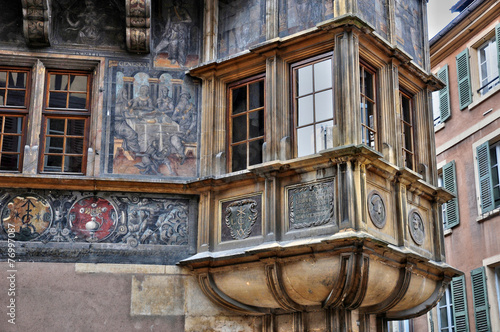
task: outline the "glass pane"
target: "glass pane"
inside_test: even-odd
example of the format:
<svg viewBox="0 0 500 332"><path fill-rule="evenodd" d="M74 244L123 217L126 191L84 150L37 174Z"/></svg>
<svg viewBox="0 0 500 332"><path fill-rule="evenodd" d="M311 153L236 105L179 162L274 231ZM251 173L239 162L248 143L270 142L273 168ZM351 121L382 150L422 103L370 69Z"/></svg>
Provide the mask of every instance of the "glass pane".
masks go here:
<svg viewBox="0 0 500 332"><path fill-rule="evenodd" d="M241 144L232 147L232 172L246 169L247 165L247 157L246 144Z"/></svg>
<svg viewBox="0 0 500 332"><path fill-rule="evenodd" d="M87 90L87 76L83 76L71 75L70 78L70 90L73 91L82 91L86 92Z"/></svg>
<svg viewBox="0 0 500 332"><path fill-rule="evenodd" d="M413 161L412 157L413 157L411 153L407 152L405 154L405 166L410 169L413 169Z"/></svg>
<svg viewBox="0 0 500 332"><path fill-rule="evenodd" d="M262 146L264 142L263 138L262 140L258 140L250 142L249 143L249 165L253 165L262 163L263 160L262 155Z"/></svg>
<svg viewBox="0 0 500 332"><path fill-rule="evenodd" d="M68 90L68 75L51 74L50 77L50 90L64 90L64 91Z"/></svg>
<svg viewBox="0 0 500 332"><path fill-rule="evenodd" d="M21 134L22 132L22 118L20 117L5 117L5 120L4 133L8 133Z"/></svg>
<svg viewBox="0 0 500 332"><path fill-rule="evenodd" d="M247 110L247 88L248 87L245 86L235 89L232 90L232 114L237 114L243 112Z"/></svg>
<svg viewBox="0 0 500 332"><path fill-rule="evenodd" d="M316 125L316 147L317 151L320 151L326 149L333 148L333 121L327 121L329 122L324 122Z"/></svg>
<svg viewBox="0 0 500 332"><path fill-rule="evenodd" d="M50 92L49 97L49 107L52 108L66 108L67 106L67 102L66 97L67 99L67 93L64 93Z"/></svg>
<svg viewBox="0 0 500 332"><path fill-rule="evenodd" d="M9 88L26 88L26 73L11 72L9 75Z"/></svg>
<svg viewBox="0 0 500 332"><path fill-rule="evenodd" d="M441 328L449 327L448 326L448 320L447 307L444 307L440 308L440 316Z"/></svg>
<svg viewBox="0 0 500 332"><path fill-rule="evenodd" d="M260 136L264 136L264 110L260 110L253 112L249 113L249 138L255 138Z"/></svg>
<svg viewBox="0 0 500 332"><path fill-rule="evenodd" d="M254 108L264 107L264 80L260 80L260 81L253 83L249 85L249 110L256 109Z"/></svg>
<svg viewBox="0 0 500 332"><path fill-rule="evenodd" d="M403 120L409 123L411 123L411 115L410 104L410 100L407 98L403 96L402 99L402 106Z"/></svg>
<svg viewBox="0 0 500 332"><path fill-rule="evenodd" d="M332 70L331 59L314 64L314 85L315 91L326 89L332 87Z"/></svg>
<svg viewBox="0 0 500 332"><path fill-rule="evenodd" d="M86 99L87 95L86 94L78 93L70 93L69 99L69 103L68 108L77 109L86 109Z"/></svg>
<svg viewBox="0 0 500 332"><path fill-rule="evenodd" d="M298 99L298 126L301 126L309 124L313 122L314 120L314 114L313 97L314 96L311 95L304 97Z"/></svg>
<svg viewBox="0 0 500 332"><path fill-rule="evenodd" d="M371 99L373 99L374 94L373 87L373 75L370 73L366 71L364 71L365 77L365 88L363 92L365 96L366 96Z"/></svg>
<svg viewBox="0 0 500 332"><path fill-rule="evenodd" d="M24 106L25 104L25 97L26 91L24 90L8 90L7 101L5 105L12 106Z"/></svg>
<svg viewBox="0 0 500 332"><path fill-rule="evenodd" d="M332 90L329 90L322 92L315 95L315 104L316 118L316 122L322 121L333 118L333 101Z"/></svg>
<svg viewBox="0 0 500 332"><path fill-rule="evenodd" d="M84 136L85 128L85 120L81 119L68 119L67 122L67 135L76 136Z"/></svg>
<svg viewBox="0 0 500 332"><path fill-rule="evenodd" d="M70 156L66 156L65 161L64 170L62 171L67 172L81 173L82 171L82 157Z"/></svg>
<svg viewBox="0 0 500 332"><path fill-rule="evenodd" d="M15 171L19 170L19 155L17 154L3 154L1 155L0 166L0 170L5 171Z"/></svg>
<svg viewBox="0 0 500 332"><path fill-rule="evenodd" d="M0 89L0 105L3 106L5 105L5 94L6 90L4 89Z"/></svg>
<svg viewBox="0 0 500 332"><path fill-rule="evenodd" d="M44 161L44 171L55 172L61 172L62 166L62 156L55 156L51 155L49 156L45 156Z"/></svg>
<svg viewBox="0 0 500 332"><path fill-rule="evenodd" d="M47 121L47 134L52 135L64 135L64 133L65 119L48 118Z"/></svg>
<svg viewBox="0 0 500 332"><path fill-rule="evenodd" d="M16 135L17 136L4 135L3 140L2 148L2 152L20 152L21 150L21 137Z"/></svg>
<svg viewBox="0 0 500 332"><path fill-rule="evenodd" d="M412 151L413 151L412 141L411 132L411 127L407 125L404 125L404 146L407 150Z"/></svg>
<svg viewBox="0 0 500 332"><path fill-rule="evenodd" d="M298 69L297 74L297 80L298 96L302 96L306 94L309 94L313 92L313 84L312 65Z"/></svg>
<svg viewBox="0 0 500 332"><path fill-rule="evenodd" d="M299 157L309 155L315 153L314 146L314 126L309 126L307 127L301 128L297 130L297 156Z"/></svg>
<svg viewBox="0 0 500 332"><path fill-rule="evenodd" d="M63 149L64 139L63 137L46 137L46 153L63 153Z"/></svg>
<svg viewBox="0 0 500 332"><path fill-rule="evenodd" d="M66 145L66 151L64 152L71 154L83 154L83 144L84 140L81 138L67 138Z"/></svg>
<svg viewBox="0 0 500 332"><path fill-rule="evenodd" d="M246 114L244 114L233 118L232 135L233 135L232 140L233 143L242 141L247 139L247 127L246 118L247 120Z"/></svg>
<svg viewBox="0 0 500 332"><path fill-rule="evenodd" d="M7 72L4 71L0 71L0 87L5 88L6 86Z"/></svg>

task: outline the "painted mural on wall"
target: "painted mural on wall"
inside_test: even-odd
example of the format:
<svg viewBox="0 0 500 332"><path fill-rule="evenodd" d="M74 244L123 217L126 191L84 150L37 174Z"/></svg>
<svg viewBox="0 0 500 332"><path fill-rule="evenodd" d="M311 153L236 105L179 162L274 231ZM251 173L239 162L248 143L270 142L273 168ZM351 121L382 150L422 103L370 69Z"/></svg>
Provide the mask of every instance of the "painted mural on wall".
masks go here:
<svg viewBox="0 0 500 332"><path fill-rule="evenodd" d="M125 5L124 1L114 0L105 1L91 0L54 0L50 3L52 7L53 29L52 45L63 44L93 46L101 48L125 48L125 42L124 38L125 34Z"/></svg>
<svg viewBox="0 0 500 332"><path fill-rule="evenodd" d="M175 0L173 1L153 1L153 8L154 21L153 30L153 36L154 42L152 51L155 55L155 66L166 68L188 68L199 64L201 51L203 6L201 6L199 1L195 0L185 1Z"/></svg>
<svg viewBox="0 0 500 332"><path fill-rule="evenodd" d="M23 34L23 29L22 6L21 1L0 0L0 22L3 22L0 26L0 42L9 44L13 44L15 46L19 46L25 44Z"/></svg>
<svg viewBox="0 0 500 332"><path fill-rule="evenodd" d="M404 49L409 55L413 57L414 62L423 68L424 54L424 45L422 15L421 16L422 6L422 2L419 0L395 0L395 14L396 38L398 45Z"/></svg>
<svg viewBox="0 0 500 332"><path fill-rule="evenodd" d="M123 174L143 176L166 177L196 177L198 173L198 161L199 103L198 99L200 94L198 82L192 79L180 71L171 71L167 72L148 68L148 64L126 63L123 67L120 62L110 62L110 75L114 78L114 82L110 90L112 103L109 117L106 117L108 129L108 149L107 172L111 174Z"/></svg>
<svg viewBox="0 0 500 332"><path fill-rule="evenodd" d="M333 18L334 13L333 0L323 0L319 1L311 0L279 0L279 36L282 37L290 35L305 29L308 29L325 20Z"/></svg>
<svg viewBox="0 0 500 332"><path fill-rule="evenodd" d="M0 233L0 240L7 240L7 230L14 228L14 239L18 241L35 242L106 243L124 244L129 248L136 248L142 245L185 246L193 243L194 221L196 217L192 212L193 201L188 198L173 198L160 195L144 195L111 193L67 192L42 191L38 192L11 192L4 192L0 199L0 203L2 231Z"/></svg>
<svg viewBox="0 0 500 332"><path fill-rule="evenodd" d="M218 57L226 57L235 54L249 48L249 47L265 40L266 34L266 0L219 0L218 47Z"/></svg>
<svg viewBox="0 0 500 332"><path fill-rule="evenodd" d="M358 0L358 8L360 12L362 17L375 28L378 33L384 38L388 39L388 5L387 0Z"/></svg>

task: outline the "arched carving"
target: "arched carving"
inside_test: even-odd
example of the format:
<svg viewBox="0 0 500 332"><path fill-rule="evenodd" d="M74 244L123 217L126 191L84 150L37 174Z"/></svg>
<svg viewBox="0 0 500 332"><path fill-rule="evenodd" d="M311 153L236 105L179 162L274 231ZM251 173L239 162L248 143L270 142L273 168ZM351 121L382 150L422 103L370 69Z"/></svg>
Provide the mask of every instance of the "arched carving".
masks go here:
<svg viewBox="0 0 500 332"><path fill-rule="evenodd" d="M281 270L280 266L275 262L273 262L266 265L265 270L266 270L267 284L276 302L280 305L282 309L289 311L301 311L303 310L302 306L298 304L290 298L285 289L283 285Z"/></svg>

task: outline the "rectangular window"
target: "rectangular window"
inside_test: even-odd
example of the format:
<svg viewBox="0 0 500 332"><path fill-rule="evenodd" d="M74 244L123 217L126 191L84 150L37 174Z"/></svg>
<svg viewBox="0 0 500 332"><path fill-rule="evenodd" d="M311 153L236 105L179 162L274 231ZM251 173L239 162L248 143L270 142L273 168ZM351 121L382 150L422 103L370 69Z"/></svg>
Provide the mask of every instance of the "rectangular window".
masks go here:
<svg viewBox="0 0 500 332"><path fill-rule="evenodd" d="M362 65L360 67L360 81L361 103L361 114L362 136L362 143L376 149L377 120L376 113L375 88L375 73Z"/></svg>
<svg viewBox="0 0 500 332"><path fill-rule="evenodd" d="M479 183L479 195L482 213L488 212L496 208L500 207L500 141L492 143L488 141L476 147L476 156L478 169Z"/></svg>
<svg viewBox="0 0 500 332"><path fill-rule="evenodd" d="M443 296L437 306L438 316L438 326L440 332L455 332L454 327L453 304L451 296L450 288L447 288Z"/></svg>
<svg viewBox="0 0 500 332"><path fill-rule="evenodd" d="M86 154L88 143L88 137L90 117L90 95L91 77L89 73L79 72L71 72L49 71L47 75L45 91L45 101L42 116L42 130L41 146L40 171L46 173L61 173L84 174L86 169Z"/></svg>
<svg viewBox="0 0 500 332"><path fill-rule="evenodd" d="M479 64L480 84L479 92L484 95L488 92L495 86L499 84L498 60L497 59L497 43L494 37L486 42L478 48L478 60Z"/></svg>
<svg viewBox="0 0 500 332"><path fill-rule="evenodd" d="M324 149L333 148L333 128L334 122L333 107L334 103L333 94L333 76L332 57L330 55L318 57L292 65L293 89L293 116L294 122L295 144L296 147L295 156L300 157L316 153Z"/></svg>
<svg viewBox="0 0 500 332"><path fill-rule="evenodd" d="M232 172L243 170L252 165L258 164L263 162L263 145L265 141L265 79L263 75L233 84L228 87L229 91L229 99L228 103L229 115L228 117L229 121L228 131L229 141L229 159L228 157L229 168Z"/></svg>
<svg viewBox="0 0 500 332"><path fill-rule="evenodd" d="M400 92L400 99L401 105L400 114L402 133L402 150L403 156L404 166L410 169L414 170L415 162L414 147L413 126L413 107L411 97L403 92Z"/></svg>
<svg viewBox="0 0 500 332"><path fill-rule="evenodd" d="M25 128L27 120L30 80L30 71L26 69L14 68L0 68L0 167L0 171L15 171L20 172L22 167L23 148L25 137Z"/></svg>

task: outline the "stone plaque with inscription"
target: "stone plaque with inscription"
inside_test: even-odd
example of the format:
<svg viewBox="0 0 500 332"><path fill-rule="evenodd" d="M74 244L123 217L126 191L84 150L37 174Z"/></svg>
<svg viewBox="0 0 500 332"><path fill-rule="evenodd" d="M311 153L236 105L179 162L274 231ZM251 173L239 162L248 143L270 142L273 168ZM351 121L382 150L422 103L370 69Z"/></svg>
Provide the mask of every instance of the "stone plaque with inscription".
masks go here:
<svg viewBox="0 0 500 332"><path fill-rule="evenodd" d="M293 230L326 225L335 223L334 185L334 179L326 181L291 187L287 189L289 226L289 230Z"/></svg>

